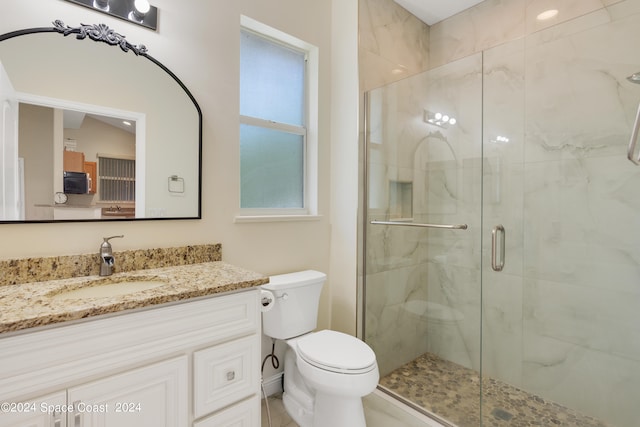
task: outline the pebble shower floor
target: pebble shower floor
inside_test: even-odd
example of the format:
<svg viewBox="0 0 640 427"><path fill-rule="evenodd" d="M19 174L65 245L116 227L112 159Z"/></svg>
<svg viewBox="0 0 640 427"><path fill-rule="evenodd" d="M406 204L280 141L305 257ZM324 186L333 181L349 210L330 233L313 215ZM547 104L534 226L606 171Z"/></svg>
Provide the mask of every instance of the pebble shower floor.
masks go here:
<svg viewBox="0 0 640 427"><path fill-rule="evenodd" d="M427 353L395 370L380 380L380 385L391 391L460 427L480 427L479 374L475 371L445 360L433 354ZM570 409L531 394L500 381L489 378L483 378L483 402L482 425L496 427L560 426L567 427L607 427L607 424L590 417L582 415Z"/></svg>

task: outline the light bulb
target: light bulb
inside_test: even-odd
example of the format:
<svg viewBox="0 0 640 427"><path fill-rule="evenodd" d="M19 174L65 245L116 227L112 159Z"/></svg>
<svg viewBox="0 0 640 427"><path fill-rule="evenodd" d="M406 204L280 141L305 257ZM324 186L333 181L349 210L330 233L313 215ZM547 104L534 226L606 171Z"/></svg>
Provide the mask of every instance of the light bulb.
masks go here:
<svg viewBox="0 0 640 427"><path fill-rule="evenodd" d="M435 113L435 116L434 116L436 120L440 120L442 118L442 114L440 113Z"/></svg>
<svg viewBox="0 0 640 427"><path fill-rule="evenodd" d="M448 115L444 115L443 117L442 115L442 119L444 122L448 122L449 121L449 117Z"/></svg>
<svg viewBox="0 0 640 427"><path fill-rule="evenodd" d="M137 12L143 16L147 13L148 13L150 9L150 5L148 1L146 0L135 0L134 5L135 8Z"/></svg>
<svg viewBox="0 0 640 427"><path fill-rule="evenodd" d="M109 11L110 7L109 6L109 0L94 0L93 5L96 8L98 8L105 11Z"/></svg>
<svg viewBox="0 0 640 427"><path fill-rule="evenodd" d="M454 118L450 118L449 120L449 124L454 125L456 124L457 120Z"/></svg>

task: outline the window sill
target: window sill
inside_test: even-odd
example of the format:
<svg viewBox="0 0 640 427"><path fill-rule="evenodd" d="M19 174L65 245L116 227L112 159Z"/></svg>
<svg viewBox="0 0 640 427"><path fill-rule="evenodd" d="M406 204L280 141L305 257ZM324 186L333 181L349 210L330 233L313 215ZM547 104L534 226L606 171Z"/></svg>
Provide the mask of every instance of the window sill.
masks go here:
<svg viewBox="0 0 640 427"><path fill-rule="evenodd" d="M322 219L322 215L259 215L251 216L239 215L234 217L234 223L246 223L281 222L287 222L310 221L318 221Z"/></svg>

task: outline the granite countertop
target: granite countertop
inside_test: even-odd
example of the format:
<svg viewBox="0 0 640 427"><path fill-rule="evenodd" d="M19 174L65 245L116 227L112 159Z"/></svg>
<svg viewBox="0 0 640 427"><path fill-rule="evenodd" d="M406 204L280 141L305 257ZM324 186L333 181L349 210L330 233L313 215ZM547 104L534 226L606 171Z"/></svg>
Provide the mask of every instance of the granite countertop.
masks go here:
<svg viewBox="0 0 640 427"><path fill-rule="evenodd" d="M28 283L0 286L0 334L53 324L132 309L140 308L197 297L245 289L268 283L268 277L219 261L116 273L108 277L88 276ZM88 286L121 282L123 281L163 281L166 285L125 295L106 297L59 299L54 297L64 292Z"/></svg>

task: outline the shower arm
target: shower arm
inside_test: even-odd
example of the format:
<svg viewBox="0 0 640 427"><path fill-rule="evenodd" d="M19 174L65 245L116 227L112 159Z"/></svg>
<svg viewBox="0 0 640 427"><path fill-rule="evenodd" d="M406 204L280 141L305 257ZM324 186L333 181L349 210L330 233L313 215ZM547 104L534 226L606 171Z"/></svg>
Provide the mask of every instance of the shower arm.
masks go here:
<svg viewBox="0 0 640 427"><path fill-rule="evenodd" d="M387 225L398 226L421 227L426 228L449 229L458 229L465 230L468 228L467 224L451 225L432 224L420 223L405 222L395 221L378 221L374 220L369 223L373 225Z"/></svg>

